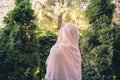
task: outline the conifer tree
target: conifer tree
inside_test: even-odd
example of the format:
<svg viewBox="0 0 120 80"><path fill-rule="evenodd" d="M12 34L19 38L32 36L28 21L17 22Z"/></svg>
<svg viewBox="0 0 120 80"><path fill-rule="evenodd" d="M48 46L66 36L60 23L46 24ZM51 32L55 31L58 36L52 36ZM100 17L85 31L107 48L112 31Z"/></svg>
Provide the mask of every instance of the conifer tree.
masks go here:
<svg viewBox="0 0 120 80"><path fill-rule="evenodd" d="M86 15L89 19L89 22L91 25L90 29L85 33L85 37L81 45L81 49L83 57L83 79L86 80L112 80L113 76L113 70L111 66L112 64L113 48L113 38L112 36L113 34L111 26L112 18L114 7L115 6L110 3L110 0L91 0L89 5L88 6L86 10ZM85 44L87 45L84 45Z"/></svg>
<svg viewBox="0 0 120 80"><path fill-rule="evenodd" d="M37 80L38 78L40 61L38 49L38 44L36 32L37 26L33 23L35 19L34 12L31 8L30 0L15 0L15 5L16 5L14 9L8 13L6 17L4 18L4 22L6 25L4 29L3 28L2 41L3 42L1 46L3 48L1 54L2 59L0 59L0 80Z"/></svg>

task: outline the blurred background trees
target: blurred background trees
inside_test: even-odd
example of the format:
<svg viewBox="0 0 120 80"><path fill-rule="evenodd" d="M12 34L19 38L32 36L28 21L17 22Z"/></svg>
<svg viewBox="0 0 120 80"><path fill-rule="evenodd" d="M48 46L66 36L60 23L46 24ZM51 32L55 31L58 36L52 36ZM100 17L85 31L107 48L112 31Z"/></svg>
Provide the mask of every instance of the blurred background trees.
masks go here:
<svg viewBox="0 0 120 80"><path fill-rule="evenodd" d="M14 9L9 12L8 13L4 18L4 28L0 28L0 80L43 80L46 72L46 67L45 62L48 55L51 47L55 43L57 38L58 30L62 24L66 22L70 22L74 24L78 27L79 31L79 35L80 39L79 42L82 58L82 80L119 80L120 78L120 48L119 50L120 44L120 25L113 22L113 15L115 6L112 4L110 0L15 0L15 4Z"/></svg>

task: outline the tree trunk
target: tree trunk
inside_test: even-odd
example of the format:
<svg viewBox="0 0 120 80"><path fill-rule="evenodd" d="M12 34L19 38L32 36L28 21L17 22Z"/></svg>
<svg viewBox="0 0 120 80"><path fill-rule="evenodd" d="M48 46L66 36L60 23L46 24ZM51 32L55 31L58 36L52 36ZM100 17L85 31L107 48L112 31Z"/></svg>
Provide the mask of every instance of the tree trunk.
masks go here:
<svg viewBox="0 0 120 80"><path fill-rule="evenodd" d="M58 17L58 29L60 29L62 22L62 13L60 13L60 15ZM58 0L59 4L63 3L61 4L63 5L64 4L64 0Z"/></svg>

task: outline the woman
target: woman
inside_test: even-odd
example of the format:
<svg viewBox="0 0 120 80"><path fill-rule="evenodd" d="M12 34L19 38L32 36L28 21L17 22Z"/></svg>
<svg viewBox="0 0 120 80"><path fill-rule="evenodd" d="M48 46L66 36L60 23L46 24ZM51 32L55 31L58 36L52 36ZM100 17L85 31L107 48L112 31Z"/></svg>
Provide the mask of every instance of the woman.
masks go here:
<svg viewBox="0 0 120 80"><path fill-rule="evenodd" d="M48 57L46 62L47 66L46 74L45 76L45 80L82 80L81 77L81 57L80 52L78 46L78 32L77 27L70 23L66 23L60 28L59 33L57 40L57 41L53 47L51 48L50 53Z"/></svg>

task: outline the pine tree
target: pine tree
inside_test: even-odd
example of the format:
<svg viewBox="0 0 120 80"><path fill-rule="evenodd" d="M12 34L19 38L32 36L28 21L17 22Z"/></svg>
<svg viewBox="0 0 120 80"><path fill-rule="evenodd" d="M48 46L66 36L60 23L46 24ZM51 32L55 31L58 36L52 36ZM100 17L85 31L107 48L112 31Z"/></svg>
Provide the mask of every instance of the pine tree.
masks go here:
<svg viewBox="0 0 120 80"><path fill-rule="evenodd" d="M31 8L30 0L15 0L15 5L16 5L14 9L8 13L6 17L4 18L4 22L6 25L3 31L4 31L2 35L2 42L3 42L1 47L3 48L1 53L2 53L1 57L3 58L1 59L0 60L0 80L35 80L39 78L37 75L39 74L39 68L40 62L38 48L39 45L38 44L36 32L37 27L33 22L35 19L34 12Z"/></svg>
<svg viewBox="0 0 120 80"><path fill-rule="evenodd" d="M89 30L85 32L85 37L81 45L82 52L83 58L83 79L86 80L112 80L113 76L113 70L111 66L112 64L113 48L113 38L112 36L113 34L111 26L112 16L114 8L114 4L113 6L110 2L110 0L91 0L89 5L88 6L86 10L86 15L89 19L89 24L90 22L91 26ZM84 45L85 44L87 45Z"/></svg>

